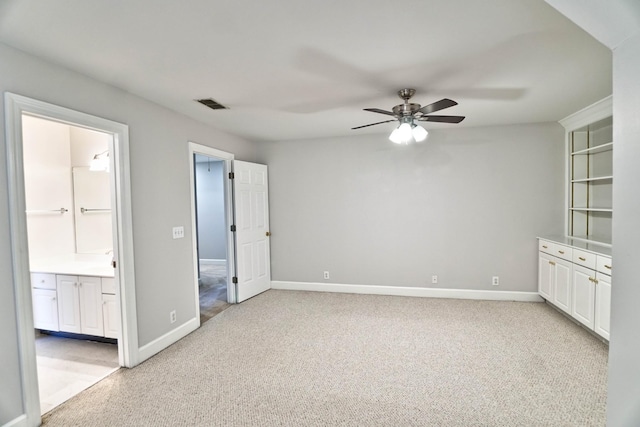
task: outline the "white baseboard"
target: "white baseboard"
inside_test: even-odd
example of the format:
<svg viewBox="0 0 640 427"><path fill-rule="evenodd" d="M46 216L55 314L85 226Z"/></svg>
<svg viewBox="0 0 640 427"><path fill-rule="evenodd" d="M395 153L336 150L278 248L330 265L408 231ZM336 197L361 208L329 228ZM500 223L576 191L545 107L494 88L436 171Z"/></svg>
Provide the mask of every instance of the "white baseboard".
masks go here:
<svg viewBox="0 0 640 427"><path fill-rule="evenodd" d="M27 426L27 416L23 414L3 425L5 426L2 427L10 427Z"/></svg>
<svg viewBox="0 0 640 427"><path fill-rule="evenodd" d="M194 318L167 333L139 349L139 355L138 363L141 363L151 357L178 341L198 328L200 324L198 318Z"/></svg>
<svg viewBox="0 0 640 427"><path fill-rule="evenodd" d="M201 265L223 265L223 266L227 264L227 260L225 259L200 259L199 261Z"/></svg>
<svg viewBox="0 0 640 427"><path fill-rule="evenodd" d="M499 291L487 290L450 289L436 288L410 287L404 287L369 285L346 284L303 282L279 281L271 281L271 287L272 289L346 293L381 295L439 298L462 299L509 301L534 302L541 302L544 300L535 292Z"/></svg>

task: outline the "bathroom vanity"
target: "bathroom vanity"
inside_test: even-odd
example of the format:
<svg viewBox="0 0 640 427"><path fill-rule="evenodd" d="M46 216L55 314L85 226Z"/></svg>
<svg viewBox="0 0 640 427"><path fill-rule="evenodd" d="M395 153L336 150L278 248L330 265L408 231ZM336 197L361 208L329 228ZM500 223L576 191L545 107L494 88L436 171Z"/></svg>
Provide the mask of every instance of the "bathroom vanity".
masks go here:
<svg viewBox="0 0 640 427"><path fill-rule="evenodd" d="M117 339L119 331L119 319L116 295L116 288L110 256L85 254L73 254L40 259L31 261L31 279L35 328L50 331L73 333Z"/></svg>

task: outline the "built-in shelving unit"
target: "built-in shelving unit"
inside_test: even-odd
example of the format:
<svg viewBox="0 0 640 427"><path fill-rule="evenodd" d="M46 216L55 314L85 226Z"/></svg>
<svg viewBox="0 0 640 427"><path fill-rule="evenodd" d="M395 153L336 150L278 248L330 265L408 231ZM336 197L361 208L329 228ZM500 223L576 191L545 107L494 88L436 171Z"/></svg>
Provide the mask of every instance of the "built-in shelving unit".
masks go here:
<svg viewBox="0 0 640 427"><path fill-rule="evenodd" d="M607 245L611 245L611 230L613 210L612 200L613 178L613 125L611 96L561 121L567 132L568 160L568 201L567 236Z"/></svg>

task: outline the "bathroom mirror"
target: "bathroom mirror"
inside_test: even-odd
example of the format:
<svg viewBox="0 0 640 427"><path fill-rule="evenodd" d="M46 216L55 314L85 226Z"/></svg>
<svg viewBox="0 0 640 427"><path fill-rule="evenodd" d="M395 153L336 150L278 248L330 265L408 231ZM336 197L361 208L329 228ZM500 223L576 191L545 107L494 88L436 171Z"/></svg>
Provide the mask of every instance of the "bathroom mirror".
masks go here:
<svg viewBox="0 0 640 427"><path fill-rule="evenodd" d="M112 250L112 224L110 190L109 173L105 171L92 171L87 167L73 167L73 192L76 246L76 253L105 254Z"/></svg>

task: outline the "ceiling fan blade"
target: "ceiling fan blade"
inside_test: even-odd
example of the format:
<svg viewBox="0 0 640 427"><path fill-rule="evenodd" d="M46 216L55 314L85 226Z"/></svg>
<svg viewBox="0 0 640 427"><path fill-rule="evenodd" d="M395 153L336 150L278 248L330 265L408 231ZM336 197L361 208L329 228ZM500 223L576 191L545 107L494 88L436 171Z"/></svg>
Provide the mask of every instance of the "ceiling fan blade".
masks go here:
<svg viewBox="0 0 640 427"><path fill-rule="evenodd" d="M378 113L388 115L394 116L396 115L392 112L376 108L365 108L364 111L366 111Z"/></svg>
<svg viewBox="0 0 640 427"><path fill-rule="evenodd" d="M441 100L431 104L425 106L419 109L418 111L424 114L428 114L447 108L457 105L457 102L447 98Z"/></svg>
<svg viewBox="0 0 640 427"><path fill-rule="evenodd" d="M450 116L436 115L433 115L429 116L423 116L417 119L419 121L442 122L443 123L459 123L465 119L465 117L463 116Z"/></svg>
<svg viewBox="0 0 640 427"><path fill-rule="evenodd" d="M397 121L395 119L394 120L390 120L379 122L369 124L356 127L352 128L352 130L354 130L362 128L379 124L391 122Z"/></svg>

